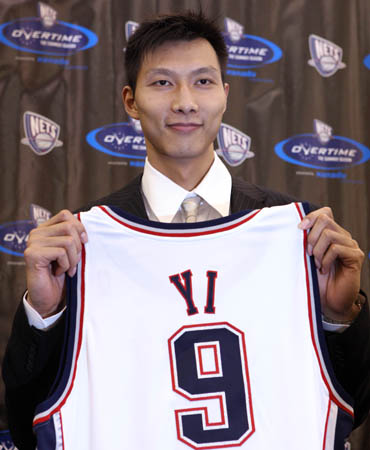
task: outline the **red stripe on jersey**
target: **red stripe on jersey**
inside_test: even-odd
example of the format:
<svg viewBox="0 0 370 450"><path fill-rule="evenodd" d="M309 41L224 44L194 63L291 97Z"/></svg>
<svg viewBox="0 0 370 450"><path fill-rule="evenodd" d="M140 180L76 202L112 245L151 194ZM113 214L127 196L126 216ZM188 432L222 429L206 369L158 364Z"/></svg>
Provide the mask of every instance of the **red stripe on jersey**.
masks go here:
<svg viewBox="0 0 370 450"><path fill-rule="evenodd" d="M253 214L249 215L239 222L224 226L219 228L215 228L209 229L205 231L196 231L188 233L176 232L173 233L157 231L156 232L154 228L150 230L140 227L140 225L136 226L119 219L112 214L103 206L98 206L99 208L115 221L128 228L142 233L147 234L158 236L169 237L193 237L214 234L220 232L227 231L231 229L235 228L245 223L250 220L258 214L262 209L256 210Z"/></svg>
<svg viewBox="0 0 370 450"><path fill-rule="evenodd" d="M327 449L326 448L326 442L328 426L329 419L330 415L331 403L331 399L329 398L327 413L325 424L324 436L323 443L323 450Z"/></svg>

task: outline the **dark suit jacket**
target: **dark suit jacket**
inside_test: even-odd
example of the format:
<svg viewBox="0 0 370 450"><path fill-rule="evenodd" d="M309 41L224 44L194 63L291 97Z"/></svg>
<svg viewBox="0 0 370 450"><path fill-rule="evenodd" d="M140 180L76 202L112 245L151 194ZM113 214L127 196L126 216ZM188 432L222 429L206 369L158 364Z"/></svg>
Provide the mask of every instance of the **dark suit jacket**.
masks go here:
<svg viewBox="0 0 370 450"><path fill-rule="evenodd" d="M41 331L29 326L22 303L16 314L3 365L3 374L6 386L6 399L10 429L15 443L20 450L35 449L35 441L32 431L32 422L35 406L47 396L57 373L63 340L64 326L64 318L48 331ZM357 425L366 417L370 402L370 320L368 306L366 305L355 322L348 330L341 334L327 332L326 337L329 351L336 376L346 391L354 397L356 421ZM247 209L254 209L290 203L294 198L250 184L238 179L233 179L231 198L231 214ZM94 205L101 204L115 206L133 215L143 218L147 217L141 193L141 177L138 177L126 187L108 196L91 203L81 210L87 210Z"/></svg>

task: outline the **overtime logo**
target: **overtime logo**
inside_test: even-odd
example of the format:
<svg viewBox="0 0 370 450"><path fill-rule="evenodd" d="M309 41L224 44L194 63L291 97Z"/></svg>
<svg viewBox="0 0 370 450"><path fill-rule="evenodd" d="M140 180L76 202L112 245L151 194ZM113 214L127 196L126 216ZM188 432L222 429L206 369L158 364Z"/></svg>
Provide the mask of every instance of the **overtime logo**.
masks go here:
<svg viewBox="0 0 370 450"><path fill-rule="evenodd" d="M259 68L277 61L282 57L282 51L277 45L263 38L256 36L244 34L244 27L237 22L229 18L225 18L225 27L224 38L228 52L228 67L227 74L246 77L255 77L257 73L248 69Z"/></svg>
<svg viewBox="0 0 370 450"><path fill-rule="evenodd" d="M31 220L25 220L10 222L0 225L0 251L4 253L22 257L26 247L30 231L40 224L51 218L51 213L47 210L38 205L30 204L30 212Z"/></svg>
<svg viewBox="0 0 370 450"><path fill-rule="evenodd" d="M316 35L309 35L309 47L311 58L308 62L309 65L314 67L322 77L329 77L335 74L338 70L346 67L346 64L342 62L343 52L342 48L330 41Z"/></svg>
<svg viewBox="0 0 370 450"><path fill-rule="evenodd" d="M346 169L355 165L364 163L370 158L370 150L362 144L346 137L333 135L331 127L320 120L314 119L314 133L297 135L280 142L275 147L275 151L278 156L289 163L317 169L331 170Z"/></svg>
<svg viewBox="0 0 370 450"><path fill-rule="evenodd" d="M0 25L0 42L17 50L39 54L60 56L73 54L79 51L85 50L97 44L98 38L96 34L84 27L69 23L57 20L57 12L47 4L40 2L38 4L38 17L22 18Z"/></svg>
<svg viewBox="0 0 370 450"><path fill-rule="evenodd" d="M44 155L50 153L54 147L58 147L63 145L63 142L58 139L60 132L60 126L46 117L33 112L28 111L24 113L23 119L24 131L26 137L21 140L21 144L27 145L38 155Z"/></svg>
<svg viewBox="0 0 370 450"><path fill-rule="evenodd" d="M364 58L364 62L363 60L365 66L369 69L370 69L370 54L369 54Z"/></svg>
<svg viewBox="0 0 370 450"><path fill-rule="evenodd" d="M217 154L223 157L226 162L231 166L237 166L243 163L246 159L254 157L256 155L250 150L251 142L251 138L235 128L229 125L222 123L217 136L217 140L219 149L215 150Z"/></svg>
<svg viewBox="0 0 370 450"><path fill-rule="evenodd" d="M129 122L110 124L93 130L87 134L86 139L89 145L102 152L110 155L115 156L144 161L146 156L146 149L144 136L141 127L140 121L136 120L130 118Z"/></svg>

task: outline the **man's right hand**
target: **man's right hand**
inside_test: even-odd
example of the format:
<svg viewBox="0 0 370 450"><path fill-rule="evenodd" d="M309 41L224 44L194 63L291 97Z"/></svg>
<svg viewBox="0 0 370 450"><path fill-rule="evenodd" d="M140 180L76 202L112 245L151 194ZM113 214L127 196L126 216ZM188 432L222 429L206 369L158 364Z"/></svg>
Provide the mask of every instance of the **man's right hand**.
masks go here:
<svg viewBox="0 0 370 450"><path fill-rule="evenodd" d="M31 231L24 254L26 265L26 271L28 294L27 299L33 308L44 318L57 313L63 305L63 291L66 271L72 277L76 272L77 265L80 260L82 245L88 241L86 230L80 221L68 210L63 210L50 219Z"/></svg>

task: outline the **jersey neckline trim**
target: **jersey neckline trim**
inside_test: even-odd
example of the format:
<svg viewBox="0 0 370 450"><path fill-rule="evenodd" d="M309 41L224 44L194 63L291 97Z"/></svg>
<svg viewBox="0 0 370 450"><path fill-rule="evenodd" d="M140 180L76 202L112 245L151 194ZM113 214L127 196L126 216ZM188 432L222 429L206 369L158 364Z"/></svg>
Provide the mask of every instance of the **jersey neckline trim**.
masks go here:
<svg viewBox="0 0 370 450"><path fill-rule="evenodd" d="M164 237L194 237L214 234L230 230L239 227L253 218L263 209L251 210L247 210L221 218L208 221L192 223L168 223L158 222L142 219L124 212L118 208L102 205L97 207L115 221L127 228L140 233Z"/></svg>

